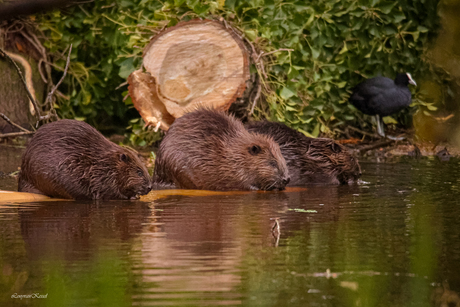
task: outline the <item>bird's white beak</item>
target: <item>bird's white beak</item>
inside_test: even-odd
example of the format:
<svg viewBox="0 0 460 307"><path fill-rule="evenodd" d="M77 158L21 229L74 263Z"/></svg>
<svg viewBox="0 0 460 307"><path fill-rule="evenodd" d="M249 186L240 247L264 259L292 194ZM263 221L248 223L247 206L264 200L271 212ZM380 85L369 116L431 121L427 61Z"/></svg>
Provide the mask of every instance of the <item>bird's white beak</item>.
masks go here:
<svg viewBox="0 0 460 307"><path fill-rule="evenodd" d="M411 84L415 86L417 86L416 82L414 81L410 73L407 73L407 76L409 80L409 84Z"/></svg>

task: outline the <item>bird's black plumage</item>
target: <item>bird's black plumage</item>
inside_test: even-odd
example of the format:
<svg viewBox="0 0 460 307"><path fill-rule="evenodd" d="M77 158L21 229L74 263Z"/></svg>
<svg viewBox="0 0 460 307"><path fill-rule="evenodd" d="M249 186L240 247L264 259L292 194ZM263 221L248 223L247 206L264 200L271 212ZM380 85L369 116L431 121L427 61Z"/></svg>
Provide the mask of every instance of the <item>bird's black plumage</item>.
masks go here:
<svg viewBox="0 0 460 307"><path fill-rule="evenodd" d="M373 115L388 116L398 112L411 104L411 93L408 87L409 83L416 85L409 73L399 73L394 81L386 77L377 77L366 80L355 87L349 101L364 114Z"/></svg>
<svg viewBox="0 0 460 307"><path fill-rule="evenodd" d="M349 100L362 113L375 116L377 121L377 131L381 136L385 137L382 118L398 112L411 104L411 93L408 87L409 84L417 85L409 73L401 73L396 76L395 80L392 80L386 77L375 77L364 81L353 88L353 92ZM387 136L391 139L401 139Z"/></svg>

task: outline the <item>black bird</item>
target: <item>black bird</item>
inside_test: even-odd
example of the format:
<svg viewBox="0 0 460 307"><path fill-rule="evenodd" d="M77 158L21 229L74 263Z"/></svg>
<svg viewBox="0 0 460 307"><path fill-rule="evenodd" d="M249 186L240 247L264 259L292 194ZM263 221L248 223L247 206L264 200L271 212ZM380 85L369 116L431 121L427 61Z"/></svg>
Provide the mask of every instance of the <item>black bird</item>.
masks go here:
<svg viewBox="0 0 460 307"><path fill-rule="evenodd" d="M382 118L398 112L411 104L411 93L408 87L409 83L416 86L416 82L411 77L410 73L401 73L396 76L395 80L385 77L375 77L364 81L353 88L353 92L349 100L358 110L365 114L376 116L377 124L377 131L379 135L385 137ZM396 138L387 136L391 139L398 139Z"/></svg>

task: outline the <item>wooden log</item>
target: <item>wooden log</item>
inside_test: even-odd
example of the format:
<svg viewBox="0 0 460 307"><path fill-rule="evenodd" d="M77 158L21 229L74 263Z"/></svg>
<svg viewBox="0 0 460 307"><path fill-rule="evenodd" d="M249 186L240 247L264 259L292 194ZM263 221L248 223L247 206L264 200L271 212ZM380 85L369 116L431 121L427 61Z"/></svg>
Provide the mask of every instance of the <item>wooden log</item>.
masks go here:
<svg viewBox="0 0 460 307"><path fill-rule="evenodd" d="M134 105L145 122L147 126L153 126L157 130L159 127L163 130L168 130L169 126L174 122L174 117L168 113L163 103L159 98L156 92L156 84L155 79L150 75L141 71L143 70L137 70L128 77L128 82L129 84L128 89Z"/></svg>
<svg viewBox="0 0 460 307"><path fill-rule="evenodd" d="M23 202L42 201L46 201L61 200L59 199L53 199L44 195L29 193L20 192L8 191L0 190L0 209L2 204L14 202L15 203Z"/></svg>
<svg viewBox="0 0 460 307"><path fill-rule="evenodd" d="M157 118L158 114L155 110L164 113L157 107L160 100L164 106L164 108L174 119L201 106L221 110L227 110L234 101L245 93L246 83L250 76L249 69L249 55L241 39L217 21L205 20L193 20L188 22L182 22L160 33L153 38L144 50L143 66L153 79L154 92L144 96L155 97L148 108L145 100L139 103L143 90L136 90L142 83L141 79L149 79L140 76L139 72L135 72L128 80L134 104L147 124L156 125L160 122L160 126L163 130L167 126L163 124L164 118ZM152 117L157 119L152 121Z"/></svg>

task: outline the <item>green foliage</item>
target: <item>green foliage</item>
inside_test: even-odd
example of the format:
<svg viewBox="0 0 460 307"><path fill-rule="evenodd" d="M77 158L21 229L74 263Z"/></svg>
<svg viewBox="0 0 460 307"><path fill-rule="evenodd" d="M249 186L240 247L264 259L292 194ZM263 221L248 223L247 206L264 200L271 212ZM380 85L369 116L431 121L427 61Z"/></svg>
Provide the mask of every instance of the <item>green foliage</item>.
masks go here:
<svg viewBox="0 0 460 307"><path fill-rule="evenodd" d="M84 117L95 125L110 120L123 122L127 127L129 120L139 118L129 99L123 102L123 94L127 87L117 88L129 74L140 66L143 47L162 28L172 26L183 20L197 18L224 18L241 31L258 49L267 53L280 49L293 49L293 51L279 51L264 58L268 78L265 88L265 97L256 110L256 117L270 112L272 119L283 122L316 137L320 132L328 133L336 127L355 123L361 115L348 102L349 90L365 78L380 75L394 77L398 72L409 71L415 78L432 74L430 65L423 60L423 55L431 37L435 34L438 27L437 0L408 1L354 0L294 0L288 1L266 0L140 0L105 0L86 3L40 17L39 24L46 38L46 47L56 55L62 54L70 43L74 44L71 67L64 89L71 97L70 101L60 101L60 114L65 117ZM144 135L139 131L143 122L132 123L133 129L139 132L130 140L140 144L145 136L151 143L156 137ZM64 67L64 56L55 56L55 65Z"/></svg>

